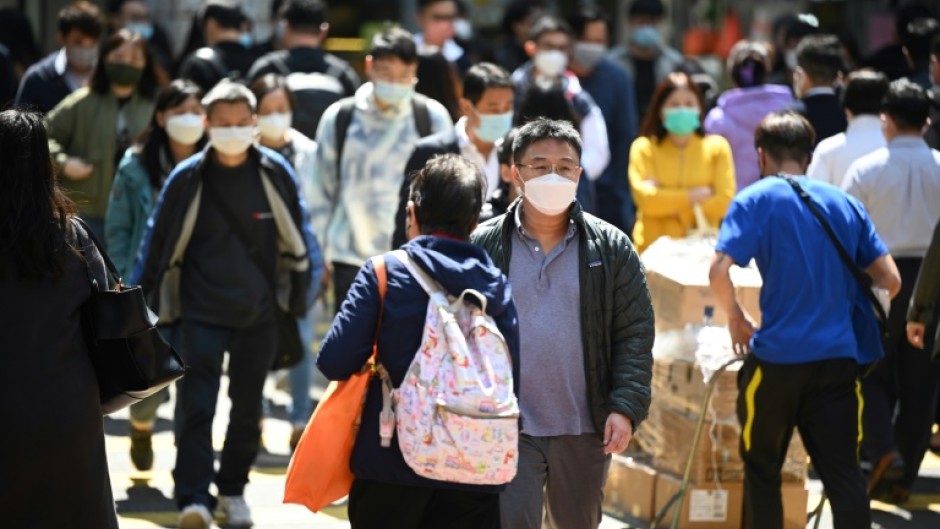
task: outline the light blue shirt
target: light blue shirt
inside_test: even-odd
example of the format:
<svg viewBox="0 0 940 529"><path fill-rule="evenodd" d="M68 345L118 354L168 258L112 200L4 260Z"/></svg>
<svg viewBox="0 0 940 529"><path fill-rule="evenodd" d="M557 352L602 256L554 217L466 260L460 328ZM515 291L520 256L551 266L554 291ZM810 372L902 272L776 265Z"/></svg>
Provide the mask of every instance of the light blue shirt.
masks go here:
<svg viewBox="0 0 940 529"><path fill-rule="evenodd" d="M934 228L940 218L940 152L931 149L921 137L903 136L894 139L886 146L858 160L849 167L843 185L844 191L862 201L879 234L894 258L923 258L931 241Z"/></svg>

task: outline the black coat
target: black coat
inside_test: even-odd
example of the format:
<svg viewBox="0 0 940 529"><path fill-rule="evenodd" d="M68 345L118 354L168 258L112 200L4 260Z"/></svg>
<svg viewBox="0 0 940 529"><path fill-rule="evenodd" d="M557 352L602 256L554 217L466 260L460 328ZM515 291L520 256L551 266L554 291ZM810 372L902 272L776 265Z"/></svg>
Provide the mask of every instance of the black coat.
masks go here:
<svg viewBox="0 0 940 529"><path fill-rule="evenodd" d="M611 412L617 412L631 419L635 429L647 416L651 398L652 348L654 337L654 315L644 272L638 255L628 237L614 226L583 212L581 206L575 202L567 214L579 229L579 263L581 323L588 405L597 434L603 437L607 418ZM495 263L508 277L512 250L512 233L515 228L515 211L523 200L516 200L504 215L482 224L471 236L471 241L485 249Z"/></svg>
<svg viewBox="0 0 940 529"><path fill-rule="evenodd" d="M838 96L834 94L816 94L804 98L795 104L795 110L804 116L815 129L817 144L824 139L846 131L848 125L846 115Z"/></svg>
<svg viewBox="0 0 940 529"><path fill-rule="evenodd" d="M414 173L424 168L428 161L435 156L449 153L460 154L460 150L455 135L454 129L452 128L419 139L411 156L406 165L404 177L399 196L399 207L396 214L395 225L392 240L392 249L397 249L407 242L406 224L406 206L409 199L411 183Z"/></svg>
<svg viewBox="0 0 940 529"><path fill-rule="evenodd" d="M25 281L0 274L0 355L3 365L0 371L0 411L4 432L0 439L0 526L22 529L71 529L98 528L118 528L110 484L97 382L81 330L80 309L92 292L85 264L75 255L67 254L65 262L65 274L60 280ZM87 247L85 252L99 282L104 281L104 265L96 250Z"/></svg>

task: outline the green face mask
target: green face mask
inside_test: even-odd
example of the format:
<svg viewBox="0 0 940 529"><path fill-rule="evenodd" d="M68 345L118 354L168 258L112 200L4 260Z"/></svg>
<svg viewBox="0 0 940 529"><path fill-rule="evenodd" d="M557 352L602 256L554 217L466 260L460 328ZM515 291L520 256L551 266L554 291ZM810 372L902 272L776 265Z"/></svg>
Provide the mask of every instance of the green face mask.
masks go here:
<svg viewBox="0 0 940 529"><path fill-rule="evenodd" d="M699 110L694 107L677 107L664 109L664 115L663 126L670 133L681 136L691 134L700 128L701 124Z"/></svg>
<svg viewBox="0 0 940 529"><path fill-rule="evenodd" d="M132 86L137 84L143 73L143 69L127 63L121 63L107 63L105 66L107 75L112 84L120 86Z"/></svg>

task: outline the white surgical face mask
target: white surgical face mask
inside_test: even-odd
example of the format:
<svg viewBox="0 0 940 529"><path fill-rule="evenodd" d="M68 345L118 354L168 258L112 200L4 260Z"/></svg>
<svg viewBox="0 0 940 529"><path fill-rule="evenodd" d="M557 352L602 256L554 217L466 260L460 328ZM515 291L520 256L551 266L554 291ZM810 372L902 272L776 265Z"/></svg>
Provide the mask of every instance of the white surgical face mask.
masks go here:
<svg viewBox="0 0 940 529"><path fill-rule="evenodd" d="M258 126L260 134L266 139L271 140L276 140L282 138L291 126L292 120L292 113L273 113L267 115L258 117Z"/></svg>
<svg viewBox="0 0 940 529"><path fill-rule="evenodd" d="M562 74L567 66L568 61L567 56L564 52L557 50L549 50L545 51L539 51L534 55L533 63L536 69L543 75L551 77L556 77Z"/></svg>
<svg viewBox="0 0 940 529"><path fill-rule="evenodd" d="M202 137L204 133L204 123L203 116L192 113L186 113L168 117L166 120L165 130L170 139L182 145L188 146L197 143Z"/></svg>
<svg viewBox="0 0 940 529"><path fill-rule="evenodd" d="M251 126L233 127L209 127L209 137L213 148L222 153L230 156L234 156L242 154L247 151L254 141L255 133L255 127Z"/></svg>
<svg viewBox="0 0 940 529"><path fill-rule="evenodd" d="M566 211L574 200L577 192L577 182L571 180L554 173L552 173L526 181L523 193L525 201L541 212L547 215L556 215Z"/></svg>

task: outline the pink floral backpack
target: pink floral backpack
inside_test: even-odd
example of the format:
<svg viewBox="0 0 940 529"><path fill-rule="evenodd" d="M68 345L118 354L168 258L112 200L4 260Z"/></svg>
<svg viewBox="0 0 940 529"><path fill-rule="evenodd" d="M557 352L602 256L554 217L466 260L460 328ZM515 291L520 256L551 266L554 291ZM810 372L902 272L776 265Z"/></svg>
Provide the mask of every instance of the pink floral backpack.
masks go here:
<svg viewBox="0 0 940 529"><path fill-rule="evenodd" d="M430 479L468 484L486 485L505 484L516 475L518 452L518 403L513 391L512 364L506 341L485 309L488 300L476 290L466 290L455 300L409 258L406 252L398 250L392 253L409 271L430 297L421 346L410 366L400 387L395 390L385 369L379 369L383 382L383 410L380 417L380 432L383 446L390 446L393 431L397 430L399 444L406 463L419 475ZM477 298L482 308L466 301L469 296Z"/></svg>

